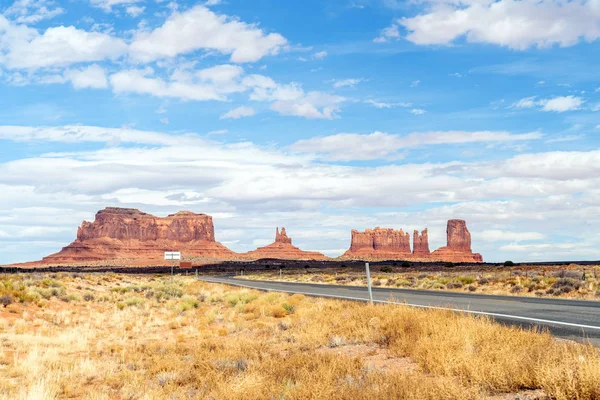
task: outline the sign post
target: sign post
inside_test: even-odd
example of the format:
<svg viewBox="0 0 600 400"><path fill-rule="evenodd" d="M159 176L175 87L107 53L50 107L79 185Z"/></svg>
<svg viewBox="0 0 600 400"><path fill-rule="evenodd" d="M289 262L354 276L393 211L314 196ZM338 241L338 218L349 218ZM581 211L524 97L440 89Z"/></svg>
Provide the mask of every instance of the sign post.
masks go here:
<svg viewBox="0 0 600 400"><path fill-rule="evenodd" d="M370 273L369 263L367 262L365 263L366 271L367 285L368 287L369 301L372 306L373 304L373 299L371 282Z"/></svg>
<svg viewBox="0 0 600 400"><path fill-rule="evenodd" d="M177 260L181 260L181 253L179 252L169 251L171 252L164 252L164 259L172 261ZM174 268L174 264L172 262L171 264L171 281L173 281Z"/></svg>

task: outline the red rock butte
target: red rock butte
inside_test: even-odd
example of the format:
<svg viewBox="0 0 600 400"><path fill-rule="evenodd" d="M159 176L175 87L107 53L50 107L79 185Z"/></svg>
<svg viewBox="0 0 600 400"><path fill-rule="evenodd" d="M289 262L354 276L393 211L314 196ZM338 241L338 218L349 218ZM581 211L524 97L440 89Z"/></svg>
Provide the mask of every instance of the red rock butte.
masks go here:
<svg viewBox="0 0 600 400"><path fill-rule="evenodd" d="M114 260L133 261L163 261L164 251L180 251L187 256L215 259L233 259L236 254L215 240L213 221L211 216L184 211L162 218L133 209L108 207L96 214L94 222L84 221L78 230L76 240L57 253L46 257L42 261L46 263L67 263Z"/></svg>
<svg viewBox="0 0 600 400"><path fill-rule="evenodd" d="M307 260L324 260L329 258L320 253L314 252L304 251L292 245L292 239L288 237L285 228L282 227L281 233L278 228L276 229L275 242L269 245L265 246L244 254L244 258L251 260L269 258L284 259Z"/></svg>
<svg viewBox="0 0 600 400"><path fill-rule="evenodd" d="M471 236L464 220L448 220L447 231L447 245L432 252L429 251L428 232L426 228L420 233L415 229L413 233L413 249L410 248L410 235L402 230L386 229L382 228L368 229L363 232L352 230L352 235L350 249L343 254L342 259L385 260L445 261L454 262L483 262L482 256L477 253L473 253L471 249Z"/></svg>

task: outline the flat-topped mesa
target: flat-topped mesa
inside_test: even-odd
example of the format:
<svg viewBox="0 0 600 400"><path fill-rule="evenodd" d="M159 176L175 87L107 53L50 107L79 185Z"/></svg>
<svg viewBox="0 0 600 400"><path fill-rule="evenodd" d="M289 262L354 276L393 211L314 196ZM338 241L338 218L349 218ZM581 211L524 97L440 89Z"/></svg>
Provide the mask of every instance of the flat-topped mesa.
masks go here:
<svg viewBox="0 0 600 400"><path fill-rule="evenodd" d="M133 209L125 209L109 207L96 213L94 222L83 222L77 233L77 240L82 241L100 238L109 238L123 240L155 241L163 239L184 242L199 240L215 242L212 218L205 214L196 214L188 211L174 214L161 218Z"/></svg>
<svg viewBox="0 0 600 400"><path fill-rule="evenodd" d="M412 253L415 258L424 258L429 257L431 253L430 253L428 241L428 231L426 227L419 236L418 230L414 230L413 235L413 251Z"/></svg>
<svg viewBox="0 0 600 400"><path fill-rule="evenodd" d="M285 228L283 226L280 234L279 229L277 226L276 231L276 235L275 242L280 243L287 243L291 244L292 243L292 239L287 236Z"/></svg>
<svg viewBox="0 0 600 400"><path fill-rule="evenodd" d="M447 245L436 250L432 254L432 258L445 261L458 262L483 262L481 254L472 252L471 247L471 235L466 225L466 220L450 219L447 224Z"/></svg>
<svg viewBox="0 0 600 400"><path fill-rule="evenodd" d="M140 211L136 209L109 207L97 212L93 222L84 221L78 229L76 240L57 253L44 258L43 261L49 263L66 263L126 259L130 263L147 262L156 265L157 261L162 261L164 251L181 251L185 256L215 259L233 259L235 254L224 246L215 241L213 221L211 216L184 211L161 218Z"/></svg>
<svg viewBox="0 0 600 400"><path fill-rule="evenodd" d="M310 260L323 260L328 258L323 254L316 252L304 251L292 245L292 239L288 237L285 228L282 228L281 233L277 227L275 241L271 244L243 254L243 257L248 260L253 260L270 258L275 259L287 259Z"/></svg>
<svg viewBox="0 0 600 400"><path fill-rule="evenodd" d="M410 241L410 235L401 229L397 230L378 227L374 229L368 229L363 232L352 230L352 236L350 249L342 256L347 258L386 259L403 259L411 256Z"/></svg>

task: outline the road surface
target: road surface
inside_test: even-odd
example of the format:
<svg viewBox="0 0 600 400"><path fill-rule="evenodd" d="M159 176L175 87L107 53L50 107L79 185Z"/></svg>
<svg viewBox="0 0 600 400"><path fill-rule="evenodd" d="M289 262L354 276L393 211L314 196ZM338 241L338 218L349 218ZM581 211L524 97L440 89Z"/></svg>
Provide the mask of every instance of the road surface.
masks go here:
<svg viewBox="0 0 600 400"><path fill-rule="evenodd" d="M600 302L590 301L474 294L451 292L405 289L373 288L373 297L375 302L391 302L425 308L449 308L457 311L481 315L487 315L502 323L528 327L535 326L548 329L554 336L579 341L588 341L600 347ZM302 294L312 296L336 298L358 301L368 301L367 287L342 286L272 281L262 281L238 279L231 276L219 276L217 277L200 277L202 281L227 284L263 290Z"/></svg>

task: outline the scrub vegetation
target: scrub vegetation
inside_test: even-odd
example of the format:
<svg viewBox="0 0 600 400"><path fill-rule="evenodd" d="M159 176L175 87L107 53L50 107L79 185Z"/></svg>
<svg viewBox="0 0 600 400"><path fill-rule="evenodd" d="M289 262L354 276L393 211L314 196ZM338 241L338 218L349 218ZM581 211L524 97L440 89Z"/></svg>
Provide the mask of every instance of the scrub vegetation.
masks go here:
<svg viewBox="0 0 600 400"><path fill-rule="evenodd" d="M526 266L507 268L481 268L453 266L449 268L441 267L434 270L420 270L407 263L406 267L401 265L392 266L388 265L371 267L371 282L374 287L401 288L454 291L474 293L545 297L555 297L594 300L600 300L600 266L587 266L573 265L557 267L542 267ZM367 282L364 271L350 268L334 268L316 269L283 269L281 279L285 281L308 283L317 283L356 286L366 286ZM269 270L267 271L253 272L238 277L256 280L280 280L279 270Z"/></svg>
<svg viewBox="0 0 600 400"><path fill-rule="evenodd" d="M394 305L374 305L251 290L199 282L190 277L128 276L109 274L69 274L35 275L0 275L0 399L240 399L526 399L600 399L600 354L594 346L556 340L549 334L502 326L489 320L438 310L422 310Z"/></svg>

